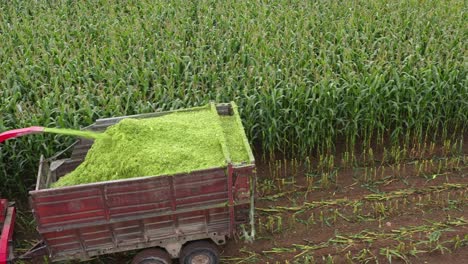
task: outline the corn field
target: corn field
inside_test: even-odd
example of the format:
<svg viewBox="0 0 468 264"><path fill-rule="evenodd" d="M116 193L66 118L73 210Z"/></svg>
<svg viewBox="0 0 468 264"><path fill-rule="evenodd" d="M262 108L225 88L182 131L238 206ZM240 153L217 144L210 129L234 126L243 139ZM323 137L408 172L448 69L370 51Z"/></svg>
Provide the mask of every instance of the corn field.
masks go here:
<svg viewBox="0 0 468 264"><path fill-rule="evenodd" d="M303 155L315 151L333 150L336 140L345 140L350 148L376 138L388 137L397 144L401 139L418 140L447 137L454 132L463 136L468 122L468 101L466 7L463 0L387 1L381 0L319 1L147 1L18 1L2 1L0 8L0 131L34 125L67 128L79 128L91 124L96 118L182 108L206 104L210 101L224 102L234 100L239 106L248 137L253 142L258 142L263 152L280 151ZM65 147L72 139L59 136L34 135L0 145L0 178L2 195L24 194L33 185L40 153L49 156Z"/></svg>

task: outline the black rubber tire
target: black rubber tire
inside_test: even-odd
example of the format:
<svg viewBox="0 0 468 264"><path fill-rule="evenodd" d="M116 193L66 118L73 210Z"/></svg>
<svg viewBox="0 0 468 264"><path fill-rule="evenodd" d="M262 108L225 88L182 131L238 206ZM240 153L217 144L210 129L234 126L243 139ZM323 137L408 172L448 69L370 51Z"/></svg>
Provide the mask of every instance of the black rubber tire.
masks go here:
<svg viewBox="0 0 468 264"><path fill-rule="evenodd" d="M165 250L157 248L153 248L155 249L146 249L140 252L133 258L132 263L133 264L171 264L172 262L170 255L165 251Z"/></svg>
<svg viewBox="0 0 468 264"><path fill-rule="evenodd" d="M218 247L214 243L206 241L195 241L197 242L192 242L184 246L181 251L180 256L180 264L218 264L220 257ZM199 259L200 257L204 259L209 262L191 262L196 260L197 256Z"/></svg>

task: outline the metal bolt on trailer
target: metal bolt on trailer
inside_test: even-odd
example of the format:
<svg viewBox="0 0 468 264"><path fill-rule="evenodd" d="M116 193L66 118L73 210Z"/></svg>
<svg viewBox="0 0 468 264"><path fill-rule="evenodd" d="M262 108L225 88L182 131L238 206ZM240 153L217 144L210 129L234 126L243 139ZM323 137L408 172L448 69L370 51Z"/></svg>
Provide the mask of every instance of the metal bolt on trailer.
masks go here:
<svg viewBox="0 0 468 264"><path fill-rule="evenodd" d="M62 153L48 159L41 157L36 189L30 192L30 202L37 225L37 229L43 240L21 257L28 258L45 254L53 261L77 259L84 260L100 255L131 250L143 250L134 257L133 263L171 263L171 259L180 258L180 263L219 263L218 246L225 244L227 239L243 230L245 236L254 235L246 232L243 225L253 224L255 161L247 139L235 103L211 104L209 108L220 116L227 115L235 117L235 127L241 131L243 144L249 159L238 164L231 161L228 147L224 138L219 139L226 161L226 166L170 175L151 176L93 183L51 189L50 185L82 163L93 142L88 139L80 139L64 151L72 150L71 157L61 159ZM95 131L101 131L125 118L155 118L174 112L170 111L139 115L101 119L85 129ZM207 108L200 107L178 110L176 112L206 110Z"/></svg>

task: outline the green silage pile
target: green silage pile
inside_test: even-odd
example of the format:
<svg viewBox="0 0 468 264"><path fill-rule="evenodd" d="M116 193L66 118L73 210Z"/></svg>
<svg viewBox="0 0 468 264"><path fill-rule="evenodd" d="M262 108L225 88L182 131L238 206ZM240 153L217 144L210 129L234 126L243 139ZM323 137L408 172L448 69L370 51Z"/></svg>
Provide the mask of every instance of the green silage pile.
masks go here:
<svg viewBox="0 0 468 264"><path fill-rule="evenodd" d="M52 187L66 186L134 177L157 175L166 175L222 166L226 166L226 159L222 149L221 142L225 142L234 162L248 161L248 156L242 141L241 131L235 125L234 119L220 118L212 109L201 110L186 112L178 112L154 118L140 119L124 119L115 125L109 127L104 133L107 137L97 138L88 153L83 163L72 172L59 179ZM221 140L225 132L226 140Z"/></svg>
<svg viewBox="0 0 468 264"><path fill-rule="evenodd" d="M239 128L236 122L236 116L220 116L220 123L224 133L227 147L230 153L230 158L233 163L238 163L242 162L249 161L249 157L245 146L244 139L242 135L242 128Z"/></svg>

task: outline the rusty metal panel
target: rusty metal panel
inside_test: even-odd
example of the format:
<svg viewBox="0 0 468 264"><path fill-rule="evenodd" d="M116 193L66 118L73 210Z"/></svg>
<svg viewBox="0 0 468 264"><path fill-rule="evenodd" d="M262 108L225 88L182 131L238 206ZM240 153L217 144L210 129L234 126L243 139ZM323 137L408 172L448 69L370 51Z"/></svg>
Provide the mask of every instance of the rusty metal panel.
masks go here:
<svg viewBox="0 0 468 264"><path fill-rule="evenodd" d="M229 223L229 216L227 208L214 208L216 209L201 210L174 215L177 220L177 226L172 220L171 216L144 219L144 220L135 220L106 225L43 234L43 238L49 243L49 252L53 255L55 259L65 259L71 257L81 257L92 256L97 254L102 251L111 252L119 251L123 248L128 249L133 247L152 244L163 239L170 239L181 237L185 239L192 235L207 234L206 237L209 237L208 233L220 235L227 235L227 231Z"/></svg>
<svg viewBox="0 0 468 264"><path fill-rule="evenodd" d="M31 192L31 201L39 229L49 227L63 228L62 225L67 225L83 223L87 223L98 220L105 220L104 203L99 188L75 188L71 189L67 188L62 189L52 189L49 191L45 191Z"/></svg>
<svg viewBox="0 0 468 264"><path fill-rule="evenodd" d="M227 181L224 168L218 168L204 171L191 173L187 175L178 175L174 176L174 196L176 207L177 209L192 208L199 206L214 204L220 204L227 201Z"/></svg>
<svg viewBox="0 0 468 264"><path fill-rule="evenodd" d="M229 211L226 206L228 198L226 168L217 168L185 174L130 179L35 191L30 192L31 202L38 225L38 229L47 244L53 259L66 259L72 256L83 258L88 257L99 252L115 252L125 248L140 247L146 243L152 243L158 240L204 234L209 237L208 233L227 234L229 225Z"/></svg>
<svg viewBox="0 0 468 264"><path fill-rule="evenodd" d="M119 245L131 244L144 241L144 229L141 228L139 221L128 221L126 222L118 223L111 225L113 226L114 234L116 241L117 245L121 246Z"/></svg>
<svg viewBox="0 0 468 264"><path fill-rule="evenodd" d="M109 218L113 219L117 219L121 217L134 215L136 213L141 214L167 211L171 211L170 190L170 182L168 177L154 177L150 180L142 182L141 181L129 182L116 182L105 187L105 197L108 210Z"/></svg>
<svg viewBox="0 0 468 264"><path fill-rule="evenodd" d="M73 253L81 251L81 246L74 230L69 230L67 231L62 231L42 234L44 240L47 241L48 248L50 253L54 255L60 253L66 253L71 252Z"/></svg>
<svg viewBox="0 0 468 264"><path fill-rule="evenodd" d="M214 233L214 232L227 234L228 233L229 223L229 212L227 207L222 207L224 208L215 208L208 210L209 220L208 225L207 223L208 232L210 233Z"/></svg>
<svg viewBox="0 0 468 264"><path fill-rule="evenodd" d="M84 158L91 147L94 141L92 139L88 139L80 138L79 140L78 138L78 143L74 146L70 159L73 160L84 160Z"/></svg>
<svg viewBox="0 0 468 264"><path fill-rule="evenodd" d="M84 246L87 250L89 249L110 248L115 246L116 244L110 226L103 225L101 226L89 227L79 229L80 233Z"/></svg>
<svg viewBox="0 0 468 264"><path fill-rule="evenodd" d="M186 213L178 214L177 215L176 217L177 221L177 231L180 235L185 236L186 236L198 233L207 233L206 228L206 219L205 215L203 211L194 211Z"/></svg>
<svg viewBox="0 0 468 264"><path fill-rule="evenodd" d="M172 237L176 235L175 224L172 215L168 215L166 216L156 217L144 219L143 223L145 230L145 235L150 239L156 240L157 239L164 239Z"/></svg>
<svg viewBox="0 0 468 264"><path fill-rule="evenodd" d="M62 160L59 161L62 161L57 167L53 168L52 165L54 164L53 162L50 164L51 166L50 170L54 173L55 173L55 176L57 179L63 176L77 168L83 161L83 159L74 160L70 159L66 159Z"/></svg>
<svg viewBox="0 0 468 264"><path fill-rule="evenodd" d="M235 220L236 224L244 224L248 222L249 218L249 214L250 204L248 203L244 203L246 204L243 204L235 206L236 215L235 216Z"/></svg>
<svg viewBox="0 0 468 264"><path fill-rule="evenodd" d="M216 107L216 109L219 115L233 115L233 109L231 104L217 104Z"/></svg>

